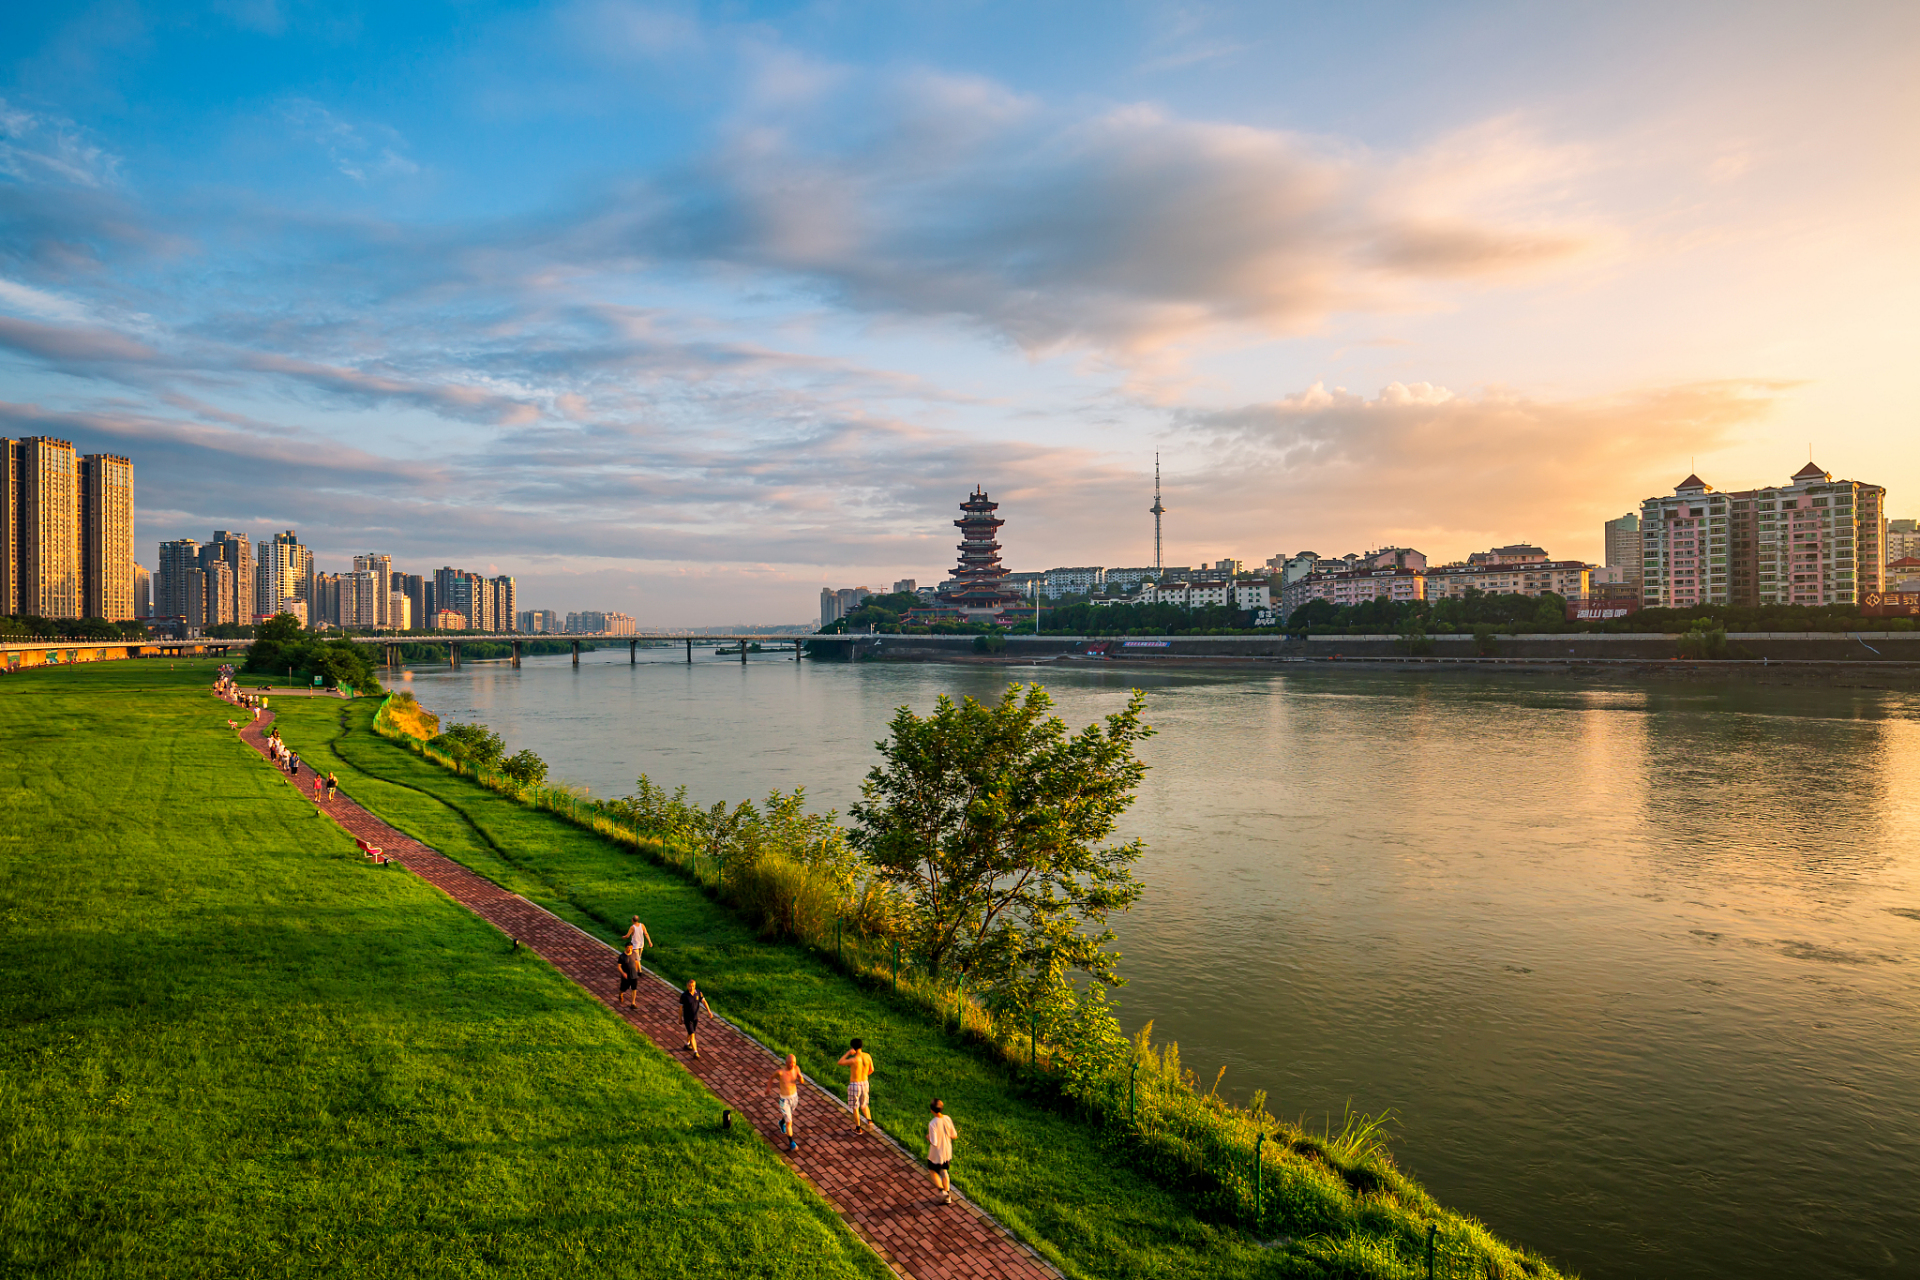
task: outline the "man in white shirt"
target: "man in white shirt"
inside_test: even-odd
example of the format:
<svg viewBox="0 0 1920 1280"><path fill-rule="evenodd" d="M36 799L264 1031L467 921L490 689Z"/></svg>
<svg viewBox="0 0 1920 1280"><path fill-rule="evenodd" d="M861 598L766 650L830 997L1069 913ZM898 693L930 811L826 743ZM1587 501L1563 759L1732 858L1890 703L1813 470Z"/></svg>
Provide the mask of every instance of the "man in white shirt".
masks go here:
<svg viewBox="0 0 1920 1280"><path fill-rule="evenodd" d="M936 1097L931 1104L932 1117L927 1128L928 1150L928 1163L934 1187L942 1195L944 1204L952 1204L949 1169L953 1156L953 1143L957 1136L957 1131L950 1117L944 1114L944 1102Z"/></svg>
<svg viewBox="0 0 1920 1280"><path fill-rule="evenodd" d="M623 937L623 946L632 946L637 961L643 965L645 947L654 943L640 919L637 915L632 917L632 923Z"/></svg>

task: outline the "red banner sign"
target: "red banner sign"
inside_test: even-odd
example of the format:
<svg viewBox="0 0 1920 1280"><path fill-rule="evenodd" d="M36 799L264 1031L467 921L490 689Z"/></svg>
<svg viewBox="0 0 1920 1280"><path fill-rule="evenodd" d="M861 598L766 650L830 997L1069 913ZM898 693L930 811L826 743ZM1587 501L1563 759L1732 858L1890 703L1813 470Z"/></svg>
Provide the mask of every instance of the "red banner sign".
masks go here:
<svg viewBox="0 0 1920 1280"><path fill-rule="evenodd" d="M1595 600L1572 600L1568 602L1566 616L1569 621L1609 620L1623 618L1639 610L1642 606L1638 600L1599 599Z"/></svg>
<svg viewBox="0 0 1920 1280"><path fill-rule="evenodd" d="M1859 610L1863 615L1878 617L1920 617L1920 593L1908 592L1870 592L1863 593Z"/></svg>

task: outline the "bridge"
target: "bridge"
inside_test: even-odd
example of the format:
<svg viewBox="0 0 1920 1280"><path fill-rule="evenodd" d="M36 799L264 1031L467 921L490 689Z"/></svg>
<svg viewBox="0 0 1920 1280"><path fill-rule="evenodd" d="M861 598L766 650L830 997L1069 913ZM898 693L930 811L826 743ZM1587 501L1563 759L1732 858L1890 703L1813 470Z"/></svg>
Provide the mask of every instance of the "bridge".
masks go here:
<svg viewBox="0 0 1920 1280"><path fill-rule="evenodd" d="M750 645L761 644L763 651L782 650L791 642L794 661L799 661L809 636L789 636L713 634L612 636L608 635L471 634L421 635L366 634L341 637L361 646L382 648L382 665L392 669L400 665L400 646L411 644L446 645L451 668L462 666L461 645L477 643L509 643L511 666L520 667L524 644L531 640L568 640L574 666L578 666L582 643L599 644L624 640L629 644L630 664L637 664L637 650L642 643L654 648L685 646L686 662L692 664L694 646L737 644L741 663L746 663ZM48 665L145 657L224 656L246 653L254 640L205 637L177 639L148 638L44 637L36 638L0 638L0 654L7 670L29 665Z"/></svg>

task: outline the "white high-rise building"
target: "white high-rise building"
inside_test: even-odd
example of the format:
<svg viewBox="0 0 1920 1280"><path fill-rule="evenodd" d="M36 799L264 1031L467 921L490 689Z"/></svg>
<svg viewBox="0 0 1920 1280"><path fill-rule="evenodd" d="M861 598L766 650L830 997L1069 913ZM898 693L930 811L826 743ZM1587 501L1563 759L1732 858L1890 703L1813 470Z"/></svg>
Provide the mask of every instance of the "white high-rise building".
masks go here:
<svg viewBox="0 0 1920 1280"><path fill-rule="evenodd" d="M1712 604L1761 604L1829 605L1855 603L1862 592L1883 588L1885 534L1884 487L1836 479L1811 462L1782 486L1722 493L1692 474L1667 498L1649 498L1641 505L1642 599L1646 605L1682 608Z"/></svg>
<svg viewBox="0 0 1920 1280"><path fill-rule="evenodd" d="M391 628L390 584L392 572L392 559L390 555L378 553L368 553L363 555L356 555L353 560L353 567L356 572L368 572L377 575L379 585L375 595L374 620L368 625L370 629L386 630Z"/></svg>

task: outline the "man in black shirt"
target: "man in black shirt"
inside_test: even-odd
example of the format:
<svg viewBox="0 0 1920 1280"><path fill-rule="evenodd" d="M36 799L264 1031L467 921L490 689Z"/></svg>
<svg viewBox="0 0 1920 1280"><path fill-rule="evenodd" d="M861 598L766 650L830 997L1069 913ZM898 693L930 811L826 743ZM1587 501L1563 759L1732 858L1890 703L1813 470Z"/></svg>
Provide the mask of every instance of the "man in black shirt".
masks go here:
<svg viewBox="0 0 1920 1280"><path fill-rule="evenodd" d="M640 960L635 948L630 945L625 948L618 961L621 976L618 1003L631 1006L637 1004L637 987L641 969Z"/></svg>
<svg viewBox="0 0 1920 1280"><path fill-rule="evenodd" d="M703 993L698 992L696 982L690 979L680 997L681 1001L683 1024L687 1033L686 1049L698 1059L697 1034L699 1017L702 1010L711 1015L712 1011Z"/></svg>

